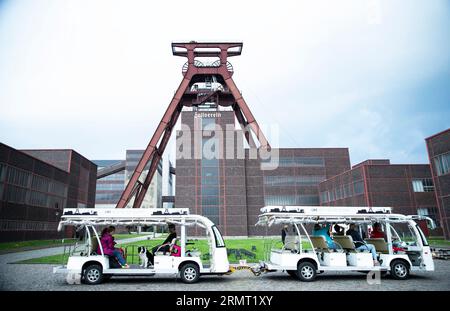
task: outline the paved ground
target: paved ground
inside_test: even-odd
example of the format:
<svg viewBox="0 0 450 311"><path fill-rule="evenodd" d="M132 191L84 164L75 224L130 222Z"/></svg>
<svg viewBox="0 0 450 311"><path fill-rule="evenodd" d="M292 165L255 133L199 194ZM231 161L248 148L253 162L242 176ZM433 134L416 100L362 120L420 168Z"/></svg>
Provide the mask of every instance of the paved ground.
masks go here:
<svg viewBox="0 0 450 311"><path fill-rule="evenodd" d="M108 290L133 291L148 290L152 291L173 290L185 290L206 291L210 290L221 291L231 290L246 291L277 290L281 291L298 290L385 290L394 291L403 290L407 291L422 290L450 290L450 261L442 261L436 260L436 272L426 273L422 272L416 273L407 281L398 281L387 278L383 278L380 285L368 285L365 275L358 273L345 274L341 273L328 273L319 275L316 281L311 283L303 283L293 279L285 273L271 273L256 277L248 271L238 271L228 276L205 276L201 278L199 283L190 285L184 284L171 275L144 278L140 277L127 278L121 277L114 277L106 283L97 286L79 285L67 285L64 275L56 275L52 273L53 265L6 264L2 262L0 266L0 290L97 290L101 291Z"/></svg>

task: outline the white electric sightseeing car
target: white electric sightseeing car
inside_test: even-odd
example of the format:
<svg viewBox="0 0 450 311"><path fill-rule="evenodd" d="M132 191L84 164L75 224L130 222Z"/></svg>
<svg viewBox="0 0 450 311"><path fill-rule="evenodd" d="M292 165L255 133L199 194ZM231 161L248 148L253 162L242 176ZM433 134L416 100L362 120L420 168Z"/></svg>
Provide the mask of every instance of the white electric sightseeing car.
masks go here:
<svg viewBox="0 0 450 311"><path fill-rule="evenodd" d="M324 207L302 206L268 206L261 209L257 225L278 228L288 225L288 234L285 238L284 244L273 242L266 249L266 260L260 263L260 269L267 272L274 271L285 271L294 277L304 281L313 281L318 273L329 271L359 271L363 272L378 271L382 274L390 273L394 279L407 279L411 271L434 271L434 265L430 247L422 231L415 220L425 220L432 228L434 224L430 218L416 215L412 216L391 213L391 207ZM386 238L365 239L365 242L374 245L380 265L375 265L370 252L357 250L351 236L344 234L350 223L357 224L362 236L366 235L371 230L374 223L379 223L383 228ZM314 236L308 233L315 224L337 224L346 230L338 235L331 232L335 243L340 247L336 249L329 249L324 236Z"/></svg>
<svg viewBox="0 0 450 311"><path fill-rule="evenodd" d="M65 226L74 226L85 231L84 243L70 248L67 265L60 266L54 268L54 273L68 273L68 281L77 278L88 284L99 284L105 279L115 275L134 275L151 276L157 274L178 274L184 283L195 283L201 274L216 274L221 275L230 271L226 248L221 234L215 225L208 218L198 215L190 215L188 209L169 209L64 209L58 229L60 230ZM179 257L173 256L169 253L155 252L154 257L154 265L148 268L132 265L130 269L113 268L109 257L103 254L98 230L109 225L117 226L166 226L170 224L174 224L181 229L179 238L181 253ZM186 234L187 226L199 226L205 230L209 246L209 254L207 263L203 261L200 251L187 251ZM100 245L100 253L96 252Z"/></svg>

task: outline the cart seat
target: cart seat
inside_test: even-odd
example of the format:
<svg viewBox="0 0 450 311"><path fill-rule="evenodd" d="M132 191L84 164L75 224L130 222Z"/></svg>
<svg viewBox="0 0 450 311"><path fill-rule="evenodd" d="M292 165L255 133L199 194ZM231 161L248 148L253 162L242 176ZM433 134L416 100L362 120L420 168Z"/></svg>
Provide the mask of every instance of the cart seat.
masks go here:
<svg viewBox="0 0 450 311"><path fill-rule="evenodd" d="M314 248L318 251L323 252L331 252L334 250L331 250L328 246L327 241L326 243L325 237L321 236L310 236L310 238Z"/></svg>
<svg viewBox="0 0 450 311"><path fill-rule="evenodd" d="M369 244L370 244L374 245L375 249L376 249L377 253L388 254L389 252L388 245L384 239L385 238L368 238L364 240Z"/></svg>
<svg viewBox="0 0 450 311"><path fill-rule="evenodd" d="M356 250L355 245L351 236L347 235L345 236L333 236L334 241L338 243L342 248L348 252L354 253L355 252L370 252L367 250Z"/></svg>
<svg viewBox="0 0 450 311"><path fill-rule="evenodd" d="M298 236L291 236L287 235L285 238L284 248L282 249L287 250L299 250L299 246L300 242Z"/></svg>

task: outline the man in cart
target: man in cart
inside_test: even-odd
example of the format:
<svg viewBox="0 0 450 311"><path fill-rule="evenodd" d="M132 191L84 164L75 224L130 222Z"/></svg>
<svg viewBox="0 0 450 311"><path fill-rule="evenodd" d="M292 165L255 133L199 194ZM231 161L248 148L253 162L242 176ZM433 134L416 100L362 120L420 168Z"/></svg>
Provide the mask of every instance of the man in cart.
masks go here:
<svg viewBox="0 0 450 311"><path fill-rule="evenodd" d="M356 226L353 222L352 225L351 223L349 229L346 234L351 236L355 245L355 249L360 250L367 250L371 252L374 263L374 266L378 266L381 264L378 262L376 250L374 245L366 243L362 238L360 233L356 230Z"/></svg>
<svg viewBox="0 0 450 311"><path fill-rule="evenodd" d="M154 256L156 252L163 252L164 254L170 251L170 247L171 245L177 237L176 228L174 224L169 224L168 227L169 230L169 234L163 243L152 248L152 251L149 258L152 265L154 264Z"/></svg>

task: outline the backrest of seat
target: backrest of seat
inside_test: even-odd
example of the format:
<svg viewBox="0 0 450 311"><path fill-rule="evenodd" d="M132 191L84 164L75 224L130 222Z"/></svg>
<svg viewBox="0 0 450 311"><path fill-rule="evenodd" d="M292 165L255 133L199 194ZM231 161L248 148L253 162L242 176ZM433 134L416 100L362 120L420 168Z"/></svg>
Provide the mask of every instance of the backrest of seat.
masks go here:
<svg viewBox="0 0 450 311"><path fill-rule="evenodd" d="M284 248L287 249L297 249L298 247L299 241L298 236L291 235L287 235L285 238Z"/></svg>
<svg viewBox="0 0 450 311"><path fill-rule="evenodd" d="M334 241L338 243L343 249L348 250L355 250L355 246L353 240L351 236L335 236L337 235L333 236Z"/></svg>
<svg viewBox="0 0 450 311"><path fill-rule="evenodd" d="M99 245L98 241L96 237L91 237L90 243L90 247L89 254L91 254L95 252L96 254L97 250L97 249ZM100 255L99 253L98 255Z"/></svg>
<svg viewBox="0 0 450 311"><path fill-rule="evenodd" d="M328 246L326 242L325 237L321 236L310 236L310 238L314 248L316 249L320 249L324 250L327 249L328 251Z"/></svg>
<svg viewBox="0 0 450 311"><path fill-rule="evenodd" d="M385 254L389 253L388 248L388 246L386 242L383 238L368 238L364 240L366 241L366 243L374 245L375 248L377 252L379 252Z"/></svg>

